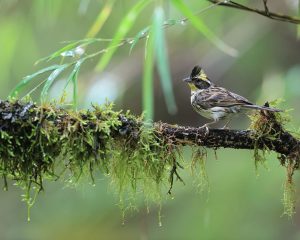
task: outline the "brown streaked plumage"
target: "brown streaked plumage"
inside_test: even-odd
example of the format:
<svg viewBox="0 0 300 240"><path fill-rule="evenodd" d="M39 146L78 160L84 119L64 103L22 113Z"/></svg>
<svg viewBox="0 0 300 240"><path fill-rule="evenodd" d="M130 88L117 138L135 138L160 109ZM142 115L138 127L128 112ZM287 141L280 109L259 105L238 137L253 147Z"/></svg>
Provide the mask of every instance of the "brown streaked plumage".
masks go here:
<svg viewBox="0 0 300 240"><path fill-rule="evenodd" d="M224 127L226 127L233 115L252 109L257 110L263 110L275 112L280 112L281 110L273 108L261 106L256 105L250 102L249 100L222 87L217 86L211 82L201 67L195 66L192 71L191 75L187 78L183 80L188 83L191 89L191 104L195 111L206 118L213 119L213 122L205 124L204 127L206 127L211 124L218 122L219 120L226 119L228 120Z"/></svg>

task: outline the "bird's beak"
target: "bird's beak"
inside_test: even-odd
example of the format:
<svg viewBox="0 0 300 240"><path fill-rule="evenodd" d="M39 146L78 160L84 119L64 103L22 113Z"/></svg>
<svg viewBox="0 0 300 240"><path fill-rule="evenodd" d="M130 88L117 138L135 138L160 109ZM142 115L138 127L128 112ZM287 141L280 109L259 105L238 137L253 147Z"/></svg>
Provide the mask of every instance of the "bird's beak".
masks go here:
<svg viewBox="0 0 300 240"><path fill-rule="evenodd" d="M181 81L183 81L189 83L191 82L191 78L189 77L185 78Z"/></svg>

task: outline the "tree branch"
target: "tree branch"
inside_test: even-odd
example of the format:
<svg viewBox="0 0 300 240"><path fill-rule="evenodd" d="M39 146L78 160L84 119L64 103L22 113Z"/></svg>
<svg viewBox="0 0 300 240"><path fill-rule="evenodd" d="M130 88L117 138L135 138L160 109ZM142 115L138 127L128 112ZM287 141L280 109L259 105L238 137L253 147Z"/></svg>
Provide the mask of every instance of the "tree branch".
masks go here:
<svg viewBox="0 0 300 240"><path fill-rule="evenodd" d="M256 140L255 138L256 132L253 130L240 130L218 129L210 129L208 134L205 129L189 127L178 126L174 126L163 123L159 124L158 125L162 134L165 137L172 140L175 144L190 145L195 145L207 147L212 148L217 148L224 147L222 148L245 149L267 149L287 156L293 152L297 149L299 150L300 143L298 139L294 138L289 132L285 131L281 132L278 137L273 139L268 136L263 136Z"/></svg>
<svg viewBox="0 0 300 240"><path fill-rule="evenodd" d="M280 21L292 23L296 24L300 24L300 19L296 17L291 16L277 13L271 12L269 10L267 6L267 4L265 0L263 0L264 6L264 10L262 10L254 8L249 7L233 1L223 2L218 1L220 0L207 0L210 2L214 4L219 4L217 5L222 6L236 9L251 12L253 12L266 17L272 19Z"/></svg>
<svg viewBox="0 0 300 240"><path fill-rule="evenodd" d="M267 132L258 132L254 130L240 130L218 129L209 129L209 131L203 128L197 128L185 126L181 126L158 122L154 123L155 134L166 141L171 141L173 145L193 145L214 148L253 149L271 150L283 155L288 156L296 151L300 151L300 141L287 131L285 131L281 123L277 121L274 113L264 112L259 113L266 125L262 127L269 129ZM13 103L6 101L0 101L0 130L12 134L21 126L25 124L28 132L28 127L34 128L41 124L46 120L57 127L59 132L64 132L69 125L65 123L73 123L77 120L73 113L60 108L54 109L51 107L38 107L30 103L23 103L19 102ZM120 113L118 117L121 125L112 127L118 137L125 137L133 132L139 132L136 128L140 128L143 124L140 120L129 119ZM88 113L80 113L77 118L82 119L81 126L82 131L88 130L96 119L89 119ZM56 111L56 116L50 113Z"/></svg>

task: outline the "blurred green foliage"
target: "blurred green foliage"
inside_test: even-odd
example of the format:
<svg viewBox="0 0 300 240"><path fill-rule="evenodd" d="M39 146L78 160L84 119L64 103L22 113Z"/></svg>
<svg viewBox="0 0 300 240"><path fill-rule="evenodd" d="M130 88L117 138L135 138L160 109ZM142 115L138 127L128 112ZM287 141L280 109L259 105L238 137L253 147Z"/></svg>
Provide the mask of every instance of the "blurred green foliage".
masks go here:
<svg viewBox="0 0 300 240"><path fill-rule="evenodd" d="M191 72L193 65L201 64L207 71L210 78L218 84L226 87L260 104L279 98L286 99L280 108L287 109L293 108L292 119L289 128L298 130L300 113L299 106L300 94L298 90L300 69L296 29L295 25L273 21L251 13L241 12L216 6L201 12L209 4L205 1L152 1L134 21L134 25L117 37L134 38L140 31L152 25L155 8L163 8L165 17L171 27L166 28L164 35L173 89L178 110L176 114L170 115L164 99L165 93L159 82L161 71L153 65L156 56L144 55L146 38L134 42L134 47L129 55L131 45L126 43L116 51L102 72L93 71L100 57L87 59L86 63L75 71L76 64L67 73L59 75L49 88L48 97L53 98L58 92L77 97L76 101L79 107L90 105L90 101L101 103L105 97L116 102L118 108L130 109L139 114L143 111L142 99L146 94L153 103L145 104L144 108L154 113L148 117L172 123L199 126L205 121L194 112L190 106L189 91L180 80ZM26 206L20 202L21 192L16 188L10 187L8 192L1 192L0 225L1 239L121 239L194 239L198 238L217 239L299 239L300 233L298 229L299 209L292 220L281 216L283 211L281 203L285 170L279 164L275 155L268 156L268 170L259 169L260 176L256 177L254 169L253 152L249 151L218 150L216 161L213 152L208 153L207 171L210 187L210 194L196 194L192 175L184 174L185 186L175 181L174 198L162 206L162 227L158 227L158 211L156 206L150 209L150 214L142 207L136 212L128 213L123 227L120 209L114 203L118 202L104 177L98 176L95 187L83 182L75 189L64 188L61 183L49 184L46 191L39 196L36 204L32 209L32 222L26 223ZM35 61L55 52L68 44L62 42L84 39L89 31L96 23L101 12L108 2L99 0L92 1L86 0L65 1L55 0L0 0L0 84L0 96L3 100L23 77L50 66L49 61L34 65ZM108 39L113 38L122 24L122 20L139 1L119 1L114 2L108 15L96 32L95 38ZM284 12L293 15L298 9L289 1L270 1L269 6L270 11ZM239 52L238 56L233 57L219 50L212 41L210 32ZM101 41L89 45L85 50L90 54L96 53L108 47L109 42ZM180 22L175 21L192 16L178 4L184 4L195 13L200 12L197 16L197 20ZM48 77L43 75L22 90L26 94L42 81L47 81ZM246 119L240 118L232 123L231 128L247 128L248 123ZM55 64L64 64L68 60L78 62L78 56L70 57L65 56L63 63L58 60ZM259 8L263 7L262 1L242 1ZM69 86L64 88L70 76L76 76L73 80L75 91ZM36 90L32 95L34 99L39 100L40 93ZM296 188L299 177L296 171L295 176ZM206 31L198 31L204 23ZM186 162L190 163L190 154L187 153ZM144 78L143 77L144 59L146 59ZM92 90L99 94L90 95ZM143 79L145 84L142 92ZM174 8L176 2L179 7Z"/></svg>

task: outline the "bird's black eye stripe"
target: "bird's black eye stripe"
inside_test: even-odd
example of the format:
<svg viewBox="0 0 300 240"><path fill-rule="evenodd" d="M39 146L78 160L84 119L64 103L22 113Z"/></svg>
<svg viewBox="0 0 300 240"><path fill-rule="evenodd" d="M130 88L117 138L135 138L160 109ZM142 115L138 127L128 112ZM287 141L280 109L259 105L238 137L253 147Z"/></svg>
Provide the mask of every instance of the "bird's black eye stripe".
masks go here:
<svg viewBox="0 0 300 240"><path fill-rule="evenodd" d="M203 80L195 79L198 80L194 82L194 85L199 89L205 89L209 88L211 84L208 82ZM194 78L193 80L195 80Z"/></svg>

